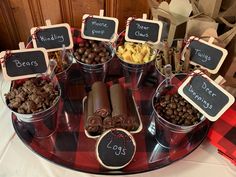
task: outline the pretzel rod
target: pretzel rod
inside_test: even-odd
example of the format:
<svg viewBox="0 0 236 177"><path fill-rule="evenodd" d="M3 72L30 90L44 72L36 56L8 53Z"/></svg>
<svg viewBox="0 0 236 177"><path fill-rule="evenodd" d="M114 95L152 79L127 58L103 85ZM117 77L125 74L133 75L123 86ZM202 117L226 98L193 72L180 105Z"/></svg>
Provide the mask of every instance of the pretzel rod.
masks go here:
<svg viewBox="0 0 236 177"><path fill-rule="evenodd" d="M180 60L181 56L180 55L180 51L175 51L174 53L175 67L175 71L178 72L180 71Z"/></svg>
<svg viewBox="0 0 236 177"><path fill-rule="evenodd" d="M107 88L105 83L101 82L96 82L92 85L93 101L93 112L100 116L104 118L105 117L109 115L111 111L109 99L108 94Z"/></svg>
<svg viewBox="0 0 236 177"><path fill-rule="evenodd" d="M156 65L157 69L160 69L162 66L162 59L161 55L157 55L156 60Z"/></svg>
<svg viewBox="0 0 236 177"><path fill-rule="evenodd" d="M166 64L164 65L169 64L169 47L167 41L164 41L164 45L163 52L164 64Z"/></svg>
<svg viewBox="0 0 236 177"><path fill-rule="evenodd" d="M97 134L101 133L102 129L102 118L100 116L94 115L93 110L93 95L91 90L88 95L87 102L87 111L85 117L86 115L85 119L86 123L85 121L85 129L91 134Z"/></svg>
<svg viewBox="0 0 236 177"><path fill-rule="evenodd" d="M184 72L188 72L190 63L190 49L188 48L186 48L186 51L184 56L185 58L183 66L183 70Z"/></svg>
<svg viewBox="0 0 236 177"><path fill-rule="evenodd" d="M177 43L177 51L178 51L182 52L183 46L183 40L178 40Z"/></svg>

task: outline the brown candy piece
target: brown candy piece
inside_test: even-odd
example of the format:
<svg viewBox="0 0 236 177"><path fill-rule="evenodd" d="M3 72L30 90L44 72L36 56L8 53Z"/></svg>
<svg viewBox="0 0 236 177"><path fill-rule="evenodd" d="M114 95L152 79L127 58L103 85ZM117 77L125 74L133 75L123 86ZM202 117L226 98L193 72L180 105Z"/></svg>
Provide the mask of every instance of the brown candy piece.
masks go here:
<svg viewBox="0 0 236 177"><path fill-rule="evenodd" d="M85 40L79 44L75 50L74 55L77 60L83 63L90 64L96 64L103 63L107 61L111 58L111 55L109 49L104 46L103 42L101 42L90 40Z"/></svg>
<svg viewBox="0 0 236 177"><path fill-rule="evenodd" d="M105 117L106 117L111 113L111 109L109 100L107 87L106 84L100 81L96 81L92 86L93 102L93 112L98 115L104 118Z"/></svg>
<svg viewBox="0 0 236 177"><path fill-rule="evenodd" d="M195 124L199 122L200 122L200 117L201 115L197 110L178 94L176 93L177 94L169 95L169 94L161 96L160 99L155 101L155 107L158 113L165 119L172 123L177 125L188 126Z"/></svg>
<svg viewBox="0 0 236 177"><path fill-rule="evenodd" d="M91 92L89 92L87 100L87 104L85 108L86 108L86 113L85 117L86 115L85 124L85 128L88 132L89 133L93 135L96 135L101 133L102 131L102 118L99 116L94 114L93 109L93 93Z"/></svg>
<svg viewBox="0 0 236 177"><path fill-rule="evenodd" d="M43 79L38 79L36 83L34 78L26 80L23 84L18 84L14 82L12 85L16 88L12 88L9 93L5 94L6 101L8 105L12 110L22 114L30 114L45 110L52 106L54 103L59 94L57 90L54 88L53 84L48 81Z"/></svg>

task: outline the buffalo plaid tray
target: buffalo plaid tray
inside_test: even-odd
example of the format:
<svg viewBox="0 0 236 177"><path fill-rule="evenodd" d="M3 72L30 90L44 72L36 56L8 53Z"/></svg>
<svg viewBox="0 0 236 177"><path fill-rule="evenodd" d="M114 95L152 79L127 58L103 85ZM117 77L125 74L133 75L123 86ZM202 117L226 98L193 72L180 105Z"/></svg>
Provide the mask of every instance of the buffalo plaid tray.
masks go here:
<svg viewBox="0 0 236 177"><path fill-rule="evenodd" d="M209 132L208 137L209 138L211 143L218 148L218 152L228 159L235 165L236 165L236 103L234 103L231 107L231 108L226 111L212 126Z"/></svg>
<svg viewBox="0 0 236 177"><path fill-rule="evenodd" d="M29 129L21 122L17 118L13 113L12 118L13 125L17 134L27 147L40 156L52 162L68 168L84 172L100 174L133 174L158 169L184 157L198 147L206 136L208 131L209 125L207 120L193 131L186 135L186 144L181 147L177 147L168 149L160 146L153 134L149 133L148 128L150 126L151 118L150 118L153 111L151 102L153 93L154 94L157 82L155 75L148 75L142 88L132 93L135 99L141 118L143 125L142 131L136 134L133 134L137 147L136 153L130 164L124 168L118 171L111 171L104 168L97 161L95 153L95 145L97 140L86 137L84 130L84 125L82 113L82 100L86 94L86 88L84 86L79 64L73 64L68 74L68 79L62 85L64 94L60 101L57 114L58 122L56 131L49 138L35 138ZM123 78L115 81L125 86L126 82Z"/></svg>

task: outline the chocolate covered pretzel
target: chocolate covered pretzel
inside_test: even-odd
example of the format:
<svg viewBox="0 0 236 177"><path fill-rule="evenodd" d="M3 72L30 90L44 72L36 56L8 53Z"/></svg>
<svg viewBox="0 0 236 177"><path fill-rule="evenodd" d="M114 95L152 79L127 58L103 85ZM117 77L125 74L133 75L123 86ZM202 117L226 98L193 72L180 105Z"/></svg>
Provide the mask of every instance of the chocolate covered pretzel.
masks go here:
<svg viewBox="0 0 236 177"><path fill-rule="evenodd" d="M100 81L97 82L96 82L92 85L93 101L93 111L95 114L100 116L104 118L108 116L111 112L111 109L109 100L108 93L107 89L106 84Z"/></svg>

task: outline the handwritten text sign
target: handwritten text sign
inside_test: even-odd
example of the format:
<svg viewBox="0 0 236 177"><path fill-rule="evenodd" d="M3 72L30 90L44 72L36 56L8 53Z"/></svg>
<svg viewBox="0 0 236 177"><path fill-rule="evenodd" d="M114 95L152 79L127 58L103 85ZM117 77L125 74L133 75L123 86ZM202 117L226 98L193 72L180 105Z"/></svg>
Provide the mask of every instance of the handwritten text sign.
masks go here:
<svg viewBox="0 0 236 177"><path fill-rule="evenodd" d="M5 59L1 59L4 79L9 80L15 80L19 79L35 77L37 74L44 73L47 71L47 67L49 62L47 53L45 49L43 48L38 48L36 49L12 50L10 54L12 55L6 56L6 51L0 53L0 58L4 58L5 55L6 57L4 62L3 60Z"/></svg>
<svg viewBox="0 0 236 177"><path fill-rule="evenodd" d="M202 74L197 74L193 76L189 76L183 84L179 87L178 91L180 95L184 97L187 101L200 111L203 115L209 119L209 120L214 121L218 119L234 102L234 97L231 95L207 76ZM199 69L194 73L200 73Z"/></svg>
<svg viewBox="0 0 236 177"><path fill-rule="evenodd" d="M191 38L190 36L190 41L191 41L188 47L190 48L190 59L191 59L190 63L194 65L200 65L203 69L207 69L210 73L215 74L218 72L226 57L228 53L226 49L220 47L200 39L194 39L193 35Z"/></svg>
<svg viewBox="0 0 236 177"><path fill-rule="evenodd" d="M81 34L82 38L87 39L97 40L104 41L114 41L116 38L116 36L118 28L118 19L110 17L96 16L91 16L87 14L86 13L83 17L83 21L81 30L82 32Z"/></svg>
<svg viewBox="0 0 236 177"><path fill-rule="evenodd" d="M153 44L156 44L160 42L162 31L163 26L162 22L158 21L142 19L141 18L137 19L133 19L131 16L129 19L128 17L127 24L125 38L126 41L142 43L147 41Z"/></svg>
<svg viewBox="0 0 236 177"><path fill-rule="evenodd" d="M31 35L33 35L33 44L34 48L41 47L45 48L48 52L55 51L62 49L63 44L64 44L66 49L72 49L73 47L72 34L71 36L70 26L67 24L60 24L56 25L42 26L38 28L35 27L31 29Z"/></svg>
<svg viewBox="0 0 236 177"><path fill-rule="evenodd" d="M131 134L125 130L123 129L115 129L113 130L109 130L103 133L97 142L96 151L97 158L100 164L107 168L112 169L119 169L124 167L129 164L133 157L135 153L136 149L136 144Z"/></svg>

